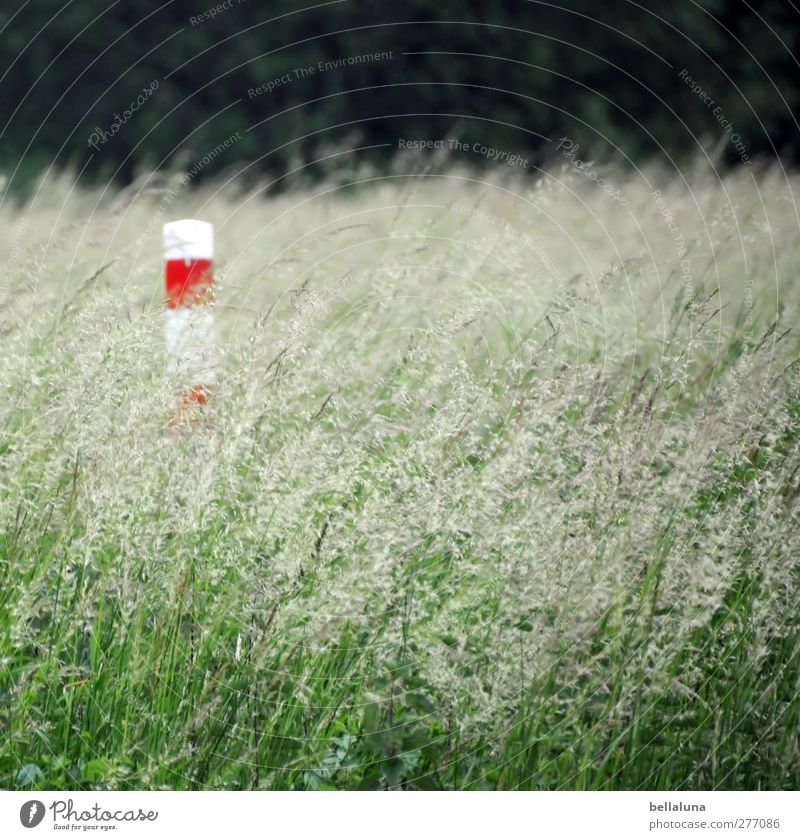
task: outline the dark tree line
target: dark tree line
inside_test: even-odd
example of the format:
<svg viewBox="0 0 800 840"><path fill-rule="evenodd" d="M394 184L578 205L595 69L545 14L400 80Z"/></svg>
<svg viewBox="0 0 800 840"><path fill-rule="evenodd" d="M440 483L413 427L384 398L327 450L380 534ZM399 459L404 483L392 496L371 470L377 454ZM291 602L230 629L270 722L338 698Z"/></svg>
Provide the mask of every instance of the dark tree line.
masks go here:
<svg viewBox="0 0 800 840"><path fill-rule="evenodd" d="M36 0L0 11L2 54L0 61L0 169L19 188L52 165L70 168L90 179L129 181L140 171L154 167L185 168L205 158L199 178L253 160L258 170L279 178L297 167L309 178L367 160L382 167L396 166L399 139L451 139L524 156L534 162L552 157L559 138L568 137L585 158L640 161L657 157L678 162L704 148L714 149L722 161L735 165L766 156L798 157L800 17L789 0L677 0L671 3L641 4L632 0L481 0L344 0L326 3L244 0L170 1ZM462 162L487 164L488 154L463 155ZM377 148L331 157L337 151L365 145ZM222 153L209 154L234 136Z"/></svg>

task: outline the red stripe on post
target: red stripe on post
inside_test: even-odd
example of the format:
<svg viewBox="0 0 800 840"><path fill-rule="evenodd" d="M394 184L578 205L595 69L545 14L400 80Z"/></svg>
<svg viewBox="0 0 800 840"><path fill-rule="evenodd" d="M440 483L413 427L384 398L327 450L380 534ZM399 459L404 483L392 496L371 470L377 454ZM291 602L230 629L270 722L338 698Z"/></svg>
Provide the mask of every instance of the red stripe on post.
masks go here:
<svg viewBox="0 0 800 840"><path fill-rule="evenodd" d="M215 379L213 352L213 310L208 304L213 300L213 228L210 223L189 219L166 223L163 229L166 298L165 333L168 373L175 377L183 390L170 422L172 426L193 426L192 406L204 405L208 402Z"/></svg>
<svg viewBox="0 0 800 840"><path fill-rule="evenodd" d="M167 260L165 269L166 281L167 307L174 308L181 306L190 306L204 301L210 293L213 281L213 265L210 259L173 259Z"/></svg>

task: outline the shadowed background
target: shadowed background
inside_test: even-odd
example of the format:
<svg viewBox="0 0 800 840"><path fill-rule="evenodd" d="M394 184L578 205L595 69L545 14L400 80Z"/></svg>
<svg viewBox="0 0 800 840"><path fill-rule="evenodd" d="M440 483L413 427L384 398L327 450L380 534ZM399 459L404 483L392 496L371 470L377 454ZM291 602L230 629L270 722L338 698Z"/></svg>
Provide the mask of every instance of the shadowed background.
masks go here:
<svg viewBox="0 0 800 840"><path fill-rule="evenodd" d="M210 2L139 2L35 0L0 12L3 52L0 62L0 111L3 115L0 167L15 190L52 165L82 174L83 179L129 183L141 170L188 167L237 132L242 136L224 154L207 162L198 178L206 178L246 160L273 178L313 160L302 176L312 180L348 166L347 156L323 160L331 151L360 146L379 146L358 156L385 171L396 159L398 138L458 137L542 162L554 154L554 140L566 135L581 148L580 158L607 161L663 159L677 163L704 147L729 164L741 163L742 155L798 158L798 61L800 28L791 2L683 1L651 8L626 0L572 0L565 4L518 0L381 3L368 0L336 0L327 3L230 0L228 9ZM111 133L115 121L155 82L158 87ZM685 82L686 73L702 88L706 101ZM106 135L104 143L88 144L94 130ZM485 164L480 155L462 163ZM741 149L727 140L738 133Z"/></svg>

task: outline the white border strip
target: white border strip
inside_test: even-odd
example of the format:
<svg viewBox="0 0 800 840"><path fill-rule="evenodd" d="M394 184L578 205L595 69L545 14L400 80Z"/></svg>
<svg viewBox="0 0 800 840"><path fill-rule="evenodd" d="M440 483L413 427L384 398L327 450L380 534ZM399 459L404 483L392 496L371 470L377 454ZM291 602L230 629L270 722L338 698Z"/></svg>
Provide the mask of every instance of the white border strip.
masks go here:
<svg viewBox="0 0 800 840"><path fill-rule="evenodd" d="M96 792L0 792L0 836L6 838L50 836L55 829L86 837L87 830L95 836L163 838L200 837L315 838L353 840L426 840L430 838L501 840L508 838L542 838L638 840L649 837L690 838L800 838L800 792L694 792L672 793L628 792L589 793L567 792L436 793L286 792L264 793L208 792ZM44 819L33 830L22 826L19 811L32 799L45 806ZM68 808L79 817L64 818Z"/></svg>

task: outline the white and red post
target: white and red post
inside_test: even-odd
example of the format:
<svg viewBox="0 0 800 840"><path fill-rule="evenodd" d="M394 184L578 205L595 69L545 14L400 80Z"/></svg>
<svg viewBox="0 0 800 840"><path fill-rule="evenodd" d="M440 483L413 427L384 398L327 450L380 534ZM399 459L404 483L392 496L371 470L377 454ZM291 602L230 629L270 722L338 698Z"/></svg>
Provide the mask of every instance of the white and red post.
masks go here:
<svg viewBox="0 0 800 840"><path fill-rule="evenodd" d="M172 419L172 425L181 425L190 422L196 407L208 403L216 380L214 360L213 271L213 226L209 223L191 219L169 222L163 226L163 240L166 296L165 329L168 374L178 385L180 392L178 408Z"/></svg>

